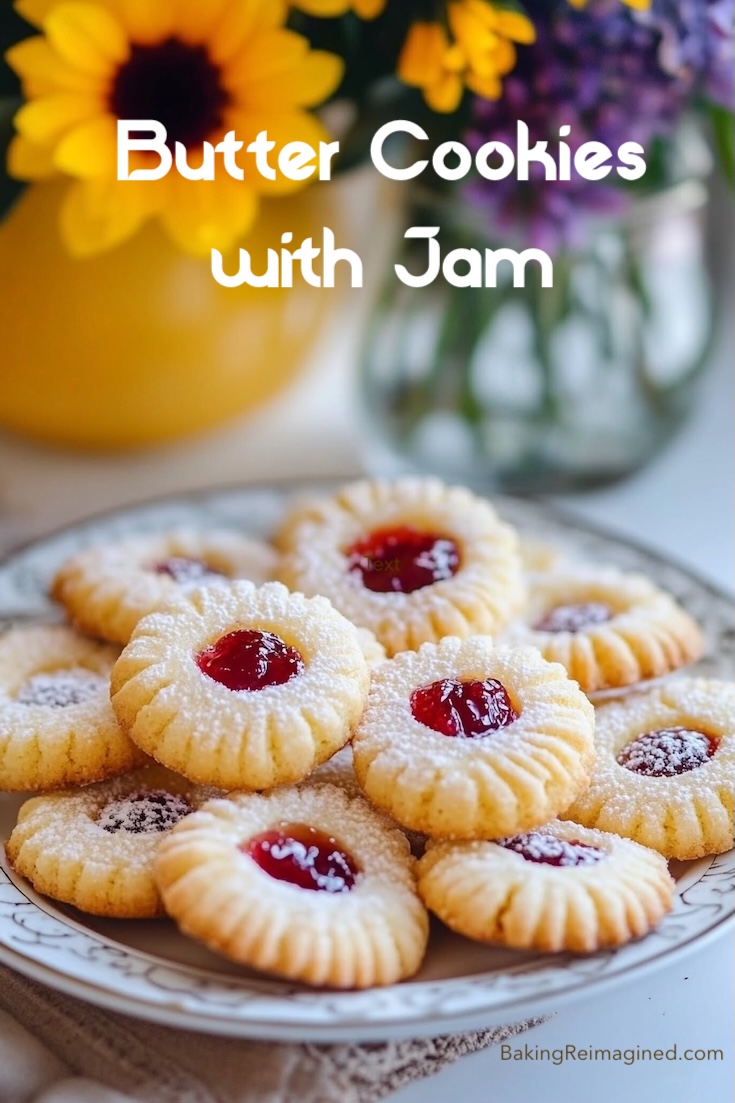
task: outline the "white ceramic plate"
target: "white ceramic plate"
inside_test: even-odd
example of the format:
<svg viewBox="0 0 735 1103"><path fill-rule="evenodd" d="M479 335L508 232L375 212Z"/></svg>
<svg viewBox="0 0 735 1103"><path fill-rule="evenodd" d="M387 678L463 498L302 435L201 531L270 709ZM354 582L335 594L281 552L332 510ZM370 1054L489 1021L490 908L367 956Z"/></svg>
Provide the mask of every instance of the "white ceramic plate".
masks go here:
<svg viewBox="0 0 735 1103"><path fill-rule="evenodd" d="M317 991L265 979L215 956L179 934L169 922L98 921L38 896L0 860L0 960L47 984L100 1005L165 1024L228 1035L308 1041L364 1041L447 1033L512 1021L553 1010L574 999L598 997L602 990L656 967L670 965L707 940L724 932L735 911L735 851L713 858L675 866L678 899L672 913L653 934L618 950L584 957L537 955L487 948L456 937L437 925L424 967L413 981L386 989L344 993ZM80 547L134 532L158 530L182 525L232 527L263 535L272 529L293 489L267 486L155 503L90 522L31 546L0 566L0 621L53 620L57 615L45 597L49 579L62 560ZM708 631L709 650L699 669L713 675L731 677L735 642L731 600L669 561L591 530L536 503L500 502L501 512L531 538L561 543L581 556L643 571L676 595ZM0 795L0 838L7 838L22 798Z"/></svg>

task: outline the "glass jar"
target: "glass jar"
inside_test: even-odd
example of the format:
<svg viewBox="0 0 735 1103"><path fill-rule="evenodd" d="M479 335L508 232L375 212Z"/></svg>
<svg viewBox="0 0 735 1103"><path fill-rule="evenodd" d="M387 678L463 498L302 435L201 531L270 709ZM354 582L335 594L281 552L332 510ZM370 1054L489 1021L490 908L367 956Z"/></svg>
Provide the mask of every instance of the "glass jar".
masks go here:
<svg viewBox="0 0 735 1103"><path fill-rule="evenodd" d="M441 278L421 290L404 285L392 267L368 327L362 362L362 394L369 427L373 468L425 470L487 490L521 493L560 492L605 484L627 476L651 459L682 423L692 401L694 384L707 358L713 333L713 297L705 259L706 181L698 176L636 201L624 218L600 220L583 247L554 257L554 287L542 287L538 263L526 266L525 287L513 287L511 264L499 264L497 288L454 287ZM439 226L442 254L456 247L486 248L498 244L478 239L477 227L468 227L460 202L425 198L411 209L409 226ZM427 241L403 239L396 261L417 273L426 270Z"/></svg>

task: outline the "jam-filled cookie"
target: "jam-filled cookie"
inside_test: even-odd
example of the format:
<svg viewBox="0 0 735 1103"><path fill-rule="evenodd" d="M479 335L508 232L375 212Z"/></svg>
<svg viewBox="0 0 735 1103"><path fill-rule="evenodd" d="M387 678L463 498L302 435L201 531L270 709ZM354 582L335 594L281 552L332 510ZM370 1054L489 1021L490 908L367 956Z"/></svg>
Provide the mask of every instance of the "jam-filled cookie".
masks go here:
<svg viewBox="0 0 735 1103"><path fill-rule="evenodd" d="M72 785L81 785L118 775L143 762L145 757L122 731L110 706L109 689L110 674L119 650L85 638L67 626L15 627L0 637L0 790L17 791L50 790Z"/></svg>
<svg viewBox="0 0 735 1103"><path fill-rule="evenodd" d="M145 535L83 550L64 564L53 581L52 596L63 605L73 623L90 635L122 644L127 643L138 621L184 590L244 578L259 584L275 576L276 552L262 542L228 531L201 532L182 530L168 533Z"/></svg>
<svg viewBox="0 0 735 1103"><path fill-rule="evenodd" d="M140 622L112 672L113 706L121 724L136 744L158 761L197 782L227 789L264 789L301 780L348 742L365 705L370 677L358 630L324 599L292 594L280 583L268 583L260 588L243 581L192 591Z"/></svg>
<svg viewBox="0 0 735 1103"><path fill-rule="evenodd" d="M164 914L153 871L153 856L166 832L214 793L200 789L158 766L136 770L123 777L77 790L69 790L30 799L21 808L17 824L6 845L7 855L16 871L28 879L37 891L88 913L115 918L150 918Z"/></svg>
<svg viewBox="0 0 735 1103"><path fill-rule="evenodd" d="M675 886L662 856L626 839L570 823L552 822L537 830L497 840L459 843L432 842L419 863L419 891L428 908L453 930L472 939L524 950L590 952L619 945L646 934L671 910Z"/></svg>
<svg viewBox="0 0 735 1103"><path fill-rule="evenodd" d="M284 552L280 575L291 588L310 594L325 594L350 621L371 629L390 655L451 634L463 638L475 633L493 632L507 623L522 604L522 572L515 531L499 520L491 505L462 488L449 488L434 479L403 478L396 481L364 481L346 486L333 498L296 505L287 518L277 539Z"/></svg>
<svg viewBox="0 0 735 1103"><path fill-rule="evenodd" d="M233 794L228 800L213 800L169 834L157 854L156 872L166 909L185 933L235 961L274 974L318 986L357 988L391 984L414 974L421 964L428 937L428 917L415 888L414 865L406 838L365 802L330 785L280 789L264 795Z"/></svg>
<svg viewBox="0 0 735 1103"><path fill-rule="evenodd" d="M407 828L435 837L490 838L535 827L564 810L587 783L593 756L594 709L560 665L547 663L534 648L494 648L490 637L476 636L464 641L452 637L397 656L374 672L367 708L353 739L355 770L368 799Z"/></svg>
<svg viewBox="0 0 735 1103"><path fill-rule="evenodd" d="M505 637L509 642L529 644L538 648L547 659L561 663L587 693L622 687L664 675L701 657L703 646L702 633L693 619L668 595L642 576L623 573L615 569L580 566L536 576L531 587L522 623L514 625Z"/></svg>
<svg viewBox="0 0 735 1103"><path fill-rule="evenodd" d="M614 831L656 850L668 858L686 860L731 850L735 841L735 684L702 679L676 678L652 690L603 705L597 709L596 740L597 757L591 784L565 814L587 826Z"/></svg>

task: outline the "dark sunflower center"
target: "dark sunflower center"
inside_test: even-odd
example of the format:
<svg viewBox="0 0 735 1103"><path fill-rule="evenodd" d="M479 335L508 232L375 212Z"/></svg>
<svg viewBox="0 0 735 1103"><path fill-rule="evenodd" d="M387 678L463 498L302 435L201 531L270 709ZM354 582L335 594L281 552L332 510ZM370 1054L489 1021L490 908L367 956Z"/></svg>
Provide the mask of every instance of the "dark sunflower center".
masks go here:
<svg viewBox="0 0 735 1103"><path fill-rule="evenodd" d="M129 59L120 68L114 80L110 96L110 109L120 120L154 119L166 127L170 148L178 141L188 148L199 146L222 126L223 110L229 101L229 95L222 85L220 68L212 62L204 46L188 44L172 37L156 45L133 45Z"/></svg>

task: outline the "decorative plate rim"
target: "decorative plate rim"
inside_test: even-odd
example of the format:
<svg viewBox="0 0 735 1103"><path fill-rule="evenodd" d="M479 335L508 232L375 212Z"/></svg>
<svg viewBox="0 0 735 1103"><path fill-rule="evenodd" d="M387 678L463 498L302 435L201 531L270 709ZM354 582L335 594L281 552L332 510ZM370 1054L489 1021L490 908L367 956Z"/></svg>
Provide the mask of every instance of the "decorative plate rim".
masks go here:
<svg viewBox="0 0 735 1103"><path fill-rule="evenodd" d="M316 991L272 981L225 975L168 960L115 941L57 910L9 872L4 854L0 854L0 960L35 979L99 1005L176 1026L223 1034L308 1041L367 1040L452 1032L541 1013L669 964L724 933L735 911L735 850L688 865L671 915L645 939L616 950L583 957L520 956L514 965L460 977L412 981L389 988L347 993ZM319 481L308 483L257 484L170 496L94 517L18 548L0 563L0 622L49 618L45 602L46 556L55 564L71 545L105 532L169 527L177 514L188 515L188 523L211 521L263 531L275 519L285 497L297 491L328 489L334 482ZM600 545L611 558L622 556L661 575L722 619L720 643L735 647L735 631L724 626L723 609L731 615L731 598L708 581L661 555L544 503L498 499L499 510L523 528L551 530L567 543Z"/></svg>

